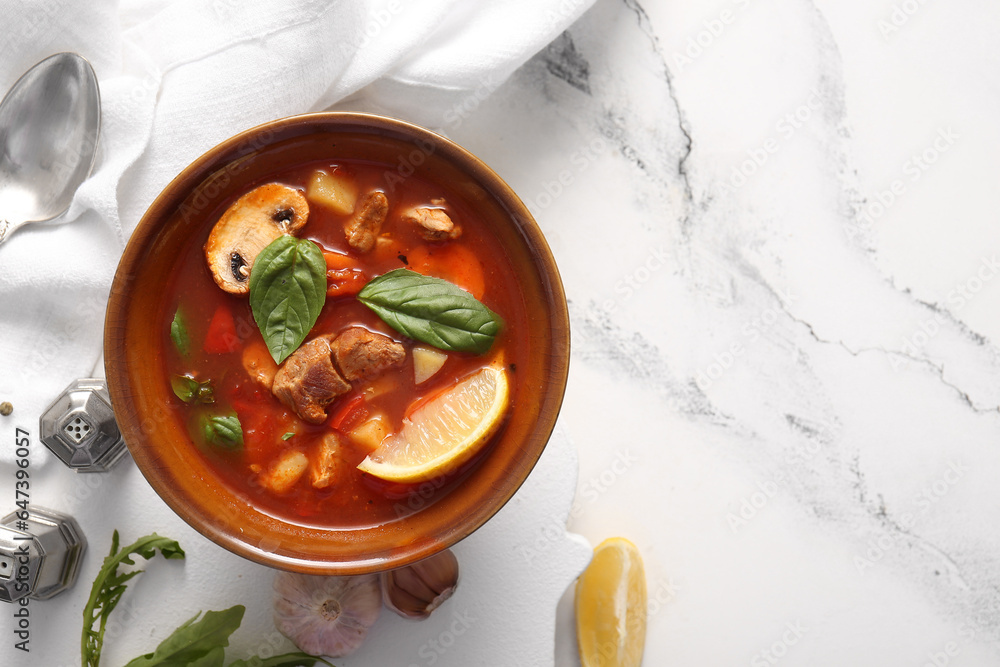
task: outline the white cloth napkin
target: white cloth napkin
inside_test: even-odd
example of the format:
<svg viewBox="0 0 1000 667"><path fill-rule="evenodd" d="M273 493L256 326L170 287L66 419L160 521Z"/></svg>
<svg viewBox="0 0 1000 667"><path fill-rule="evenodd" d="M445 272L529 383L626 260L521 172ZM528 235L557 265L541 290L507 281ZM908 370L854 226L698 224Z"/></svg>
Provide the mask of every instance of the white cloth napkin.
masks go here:
<svg viewBox="0 0 1000 667"><path fill-rule="evenodd" d="M594 0L180 0L89 0L0 0L0 90L7 90L27 68L52 53L74 50L92 61L102 92L103 127L94 175L82 185L68 214L52 225L29 225L0 245L0 400L14 404L14 414L0 418L0 438L13 437L14 424L36 435L39 414L73 379L103 373L101 357L104 308L118 259L134 226L159 191L185 166L216 143L248 127L283 116L326 109L338 103L395 116L445 132L473 112L480 101L578 17ZM0 442L0 462L11 462L14 447ZM33 466L49 458L43 447L33 450Z"/></svg>

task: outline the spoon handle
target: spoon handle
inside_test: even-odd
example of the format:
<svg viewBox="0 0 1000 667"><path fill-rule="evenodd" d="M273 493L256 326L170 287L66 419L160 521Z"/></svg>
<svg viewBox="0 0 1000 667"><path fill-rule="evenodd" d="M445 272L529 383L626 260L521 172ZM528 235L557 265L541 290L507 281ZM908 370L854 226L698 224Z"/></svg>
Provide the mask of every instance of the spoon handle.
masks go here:
<svg viewBox="0 0 1000 667"><path fill-rule="evenodd" d="M19 228L24 224L23 222L19 223L11 222L0 217L0 245L8 238Z"/></svg>

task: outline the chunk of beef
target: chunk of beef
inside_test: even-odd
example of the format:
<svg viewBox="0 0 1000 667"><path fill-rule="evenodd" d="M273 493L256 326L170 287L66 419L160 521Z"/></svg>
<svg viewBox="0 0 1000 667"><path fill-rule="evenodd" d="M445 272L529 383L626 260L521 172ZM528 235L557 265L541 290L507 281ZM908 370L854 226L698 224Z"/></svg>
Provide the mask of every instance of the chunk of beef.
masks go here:
<svg viewBox="0 0 1000 667"><path fill-rule="evenodd" d="M427 241L440 241L460 238L462 231L461 226L454 223L448 214L442 208L418 207L403 214L403 220L416 225L418 233ZM441 205L445 203L443 199L434 199L432 203Z"/></svg>
<svg viewBox="0 0 1000 667"><path fill-rule="evenodd" d="M360 209L353 219L346 225L345 232L349 246L360 252L367 253L373 249L388 211L388 201L384 193L380 191L374 191L367 194L362 201Z"/></svg>
<svg viewBox="0 0 1000 667"><path fill-rule="evenodd" d="M372 332L362 327L352 327L339 334L331 343L334 358L344 378L351 381L372 376L402 363L405 358L405 348L387 336Z"/></svg>
<svg viewBox="0 0 1000 667"><path fill-rule="evenodd" d="M290 356L285 361L274 376L272 391L277 398L294 410L299 417L308 422L316 424L322 423L327 417L325 407L338 396L350 391L351 387L334 367L332 361L330 336L320 336L304 344Z"/></svg>
<svg viewBox="0 0 1000 667"><path fill-rule="evenodd" d="M344 464L341 458L341 437L336 431L331 431L323 436L314 453L310 465L310 476L312 486L316 488L327 488L334 482Z"/></svg>

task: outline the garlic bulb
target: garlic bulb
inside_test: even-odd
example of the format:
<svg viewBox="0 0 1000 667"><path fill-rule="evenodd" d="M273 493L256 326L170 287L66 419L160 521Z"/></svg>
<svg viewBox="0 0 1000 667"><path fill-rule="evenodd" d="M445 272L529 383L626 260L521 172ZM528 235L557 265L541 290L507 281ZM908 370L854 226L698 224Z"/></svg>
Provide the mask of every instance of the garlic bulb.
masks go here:
<svg viewBox="0 0 1000 667"><path fill-rule="evenodd" d="M442 603L452 595L457 586L459 573L458 561L451 550L446 550L412 565L382 573L382 590L383 602L389 609L406 618L422 619L427 617Z"/></svg>
<svg viewBox="0 0 1000 667"><path fill-rule="evenodd" d="M369 629L375 622L381 609L378 575L346 576L319 576L280 572L274 579L274 623L278 630L296 644L302 651L315 655L339 657L352 653L362 644Z"/></svg>

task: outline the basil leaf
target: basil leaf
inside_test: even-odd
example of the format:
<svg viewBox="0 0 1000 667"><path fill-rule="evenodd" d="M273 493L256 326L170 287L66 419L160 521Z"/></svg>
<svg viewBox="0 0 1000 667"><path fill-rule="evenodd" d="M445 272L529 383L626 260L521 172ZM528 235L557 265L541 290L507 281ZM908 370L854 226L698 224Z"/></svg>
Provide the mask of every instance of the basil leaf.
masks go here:
<svg viewBox="0 0 1000 667"><path fill-rule="evenodd" d="M207 611L203 617L200 613L180 626L169 636L159 644L154 652L133 659L124 667L178 667L182 666L223 667L224 647L229 645L229 637L241 624L246 609L241 604L223 611Z"/></svg>
<svg viewBox="0 0 1000 667"><path fill-rule="evenodd" d="M214 390L211 384L211 379L204 382L199 382L195 379L188 376L174 375L171 379L171 387L174 393L179 399L185 403L191 403L196 402L206 404L214 403Z"/></svg>
<svg viewBox="0 0 1000 667"><path fill-rule="evenodd" d="M211 380L199 384L197 392L195 396L197 402L205 404L211 404L215 402L214 389L211 384Z"/></svg>
<svg viewBox="0 0 1000 667"><path fill-rule="evenodd" d="M401 268L389 272L372 280L362 289L357 298L397 331L409 337L447 351L462 351L483 354L489 350L503 325L502 319L468 292L445 280L420 274L410 270Z"/></svg>
<svg viewBox="0 0 1000 667"><path fill-rule="evenodd" d="M221 416L203 416L201 426L203 437L207 443L227 450L236 451L241 450L244 443L242 427L237 415L232 414Z"/></svg>
<svg viewBox="0 0 1000 667"><path fill-rule="evenodd" d="M332 664L321 658L306 653L296 652L281 655L266 659L252 658L251 661L239 660L230 664L229 667L313 667L316 663L321 663L330 667L334 667Z"/></svg>
<svg viewBox="0 0 1000 667"><path fill-rule="evenodd" d="M285 432L281 437L282 441L286 441L294 437L295 433L293 432Z"/></svg>
<svg viewBox="0 0 1000 667"><path fill-rule="evenodd" d="M254 262L249 283L249 299L254 318L274 360L279 364L299 347L315 323L325 303L327 284L327 266L321 250L314 242L285 235L275 240L260 252Z"/></svg>
<svg viewBox="0 0 1000 667"><path fill-rule="evenodd" d="M180 307L178 307L172 320L170 327L170 335L173 342L179 353L183 356L188 356L190 348L190 341L185 321L185 318Z"/></svg>

